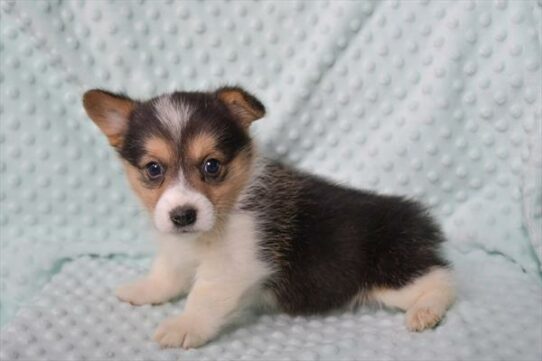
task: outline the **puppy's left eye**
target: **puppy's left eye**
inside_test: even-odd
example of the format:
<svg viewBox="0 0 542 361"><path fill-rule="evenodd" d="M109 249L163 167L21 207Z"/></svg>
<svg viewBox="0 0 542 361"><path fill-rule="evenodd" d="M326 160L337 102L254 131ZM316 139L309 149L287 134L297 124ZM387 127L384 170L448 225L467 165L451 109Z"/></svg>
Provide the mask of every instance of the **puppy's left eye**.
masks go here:
<svg viewBox="0 0 542 361"><path fill-rule="evenodd" d="M204 174L211 177L216 176L219 174L221 166L219 161L211 158L205 161L202 168Z"/></svg>
<svg viewBox="0 0 542 361"><path fill-rule="evenodd" d="M149 162L145 167L146 172L149 178L153 180L156 180L162 177L164 170L162 166L159 163L155 162Z"/></svg>

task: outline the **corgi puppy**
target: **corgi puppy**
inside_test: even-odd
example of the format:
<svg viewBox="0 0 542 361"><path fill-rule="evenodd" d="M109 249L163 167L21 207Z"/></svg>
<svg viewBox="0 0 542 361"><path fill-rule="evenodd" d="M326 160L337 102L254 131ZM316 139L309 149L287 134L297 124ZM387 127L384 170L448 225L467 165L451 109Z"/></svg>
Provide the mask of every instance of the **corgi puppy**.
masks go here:
<svg viewBox="0 0 542 361"><path fill-rule="evenodd" d="M442 319L455 297L450 265L441 254L442 232L423 206L414 201L341 186L260 156L249 134L250 124L264 116L265 108L259 100L240 87L224 87L212 92L174 92L143 101L101 90L90 90L84 94L83 103L87 113L108 139L122 160L129 182L149 213L157 231L158 251L149 273L141 279L116 289L116 295L120 300L136 305L164 303L173 298L188 294L184 311L160 324L153 338L163 347L196 348L212 339L244 309L256 305L269 307L294 315L315 314L366 301L372 301L406 311L406 327L414 332L434 327Z"/></svg>

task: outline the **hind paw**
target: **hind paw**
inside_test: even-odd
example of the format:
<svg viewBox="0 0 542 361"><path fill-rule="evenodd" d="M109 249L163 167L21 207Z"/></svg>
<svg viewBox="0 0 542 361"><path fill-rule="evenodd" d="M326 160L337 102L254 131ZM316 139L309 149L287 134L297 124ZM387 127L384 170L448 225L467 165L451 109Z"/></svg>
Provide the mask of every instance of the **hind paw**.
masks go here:
<svg viewBox="0 0 542 361"><path fill-rule="evenodd" d="M442 317L441 313L437 312L429 307L422 307L418 308L415 308L407 311L406 318L406 325L409 330L418 332L426 329L435 327L438 324Z"/></svg>

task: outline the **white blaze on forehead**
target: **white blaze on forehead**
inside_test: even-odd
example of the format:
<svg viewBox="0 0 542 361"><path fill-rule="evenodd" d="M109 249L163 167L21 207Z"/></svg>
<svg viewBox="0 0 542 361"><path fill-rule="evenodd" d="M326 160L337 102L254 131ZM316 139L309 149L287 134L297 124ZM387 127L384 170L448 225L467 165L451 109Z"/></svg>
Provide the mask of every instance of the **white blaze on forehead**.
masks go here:
<svg viewBox="0 0 542 361"><path fill-rule="evenodd" d="M172 100L171 95L163 95L154 101L154 106L156 115L159 120L175 137L179 137L183 126L188 120L192 112L189 106L184 103Z"/></svg>

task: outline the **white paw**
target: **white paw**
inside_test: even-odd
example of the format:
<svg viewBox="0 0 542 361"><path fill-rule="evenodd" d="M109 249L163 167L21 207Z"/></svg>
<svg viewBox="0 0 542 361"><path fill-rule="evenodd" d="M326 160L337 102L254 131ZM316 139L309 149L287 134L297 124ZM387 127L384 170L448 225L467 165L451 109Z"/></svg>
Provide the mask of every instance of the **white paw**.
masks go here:
<svg viewBox="0 0 542 361"><path fill-rule="evenodd" d="M185 315L168 318L159 325L154 336L154 340L159 343L161 347L181 347L185 349L194 348L201 346L211 338L212 334L203 327L198 321L185 316Z"/></svg>
<svg viewBox="0 0 542 361"><path fill-rule="evenodd" d="M411 331L422 331L426 329L435 327L438 324L442 317L442 314L428 307L417 307L407 311L406 316L406 322L407 328Z"/></svg>
<svg viewBox="0 0 542 361"><path fill-rule="evenodd" d="M116 289L115 294L119 300L135 305L156 304L168 301L167 297L163 297L163 293L148 279L141 279L134 282L123 285Z"/></svg>

